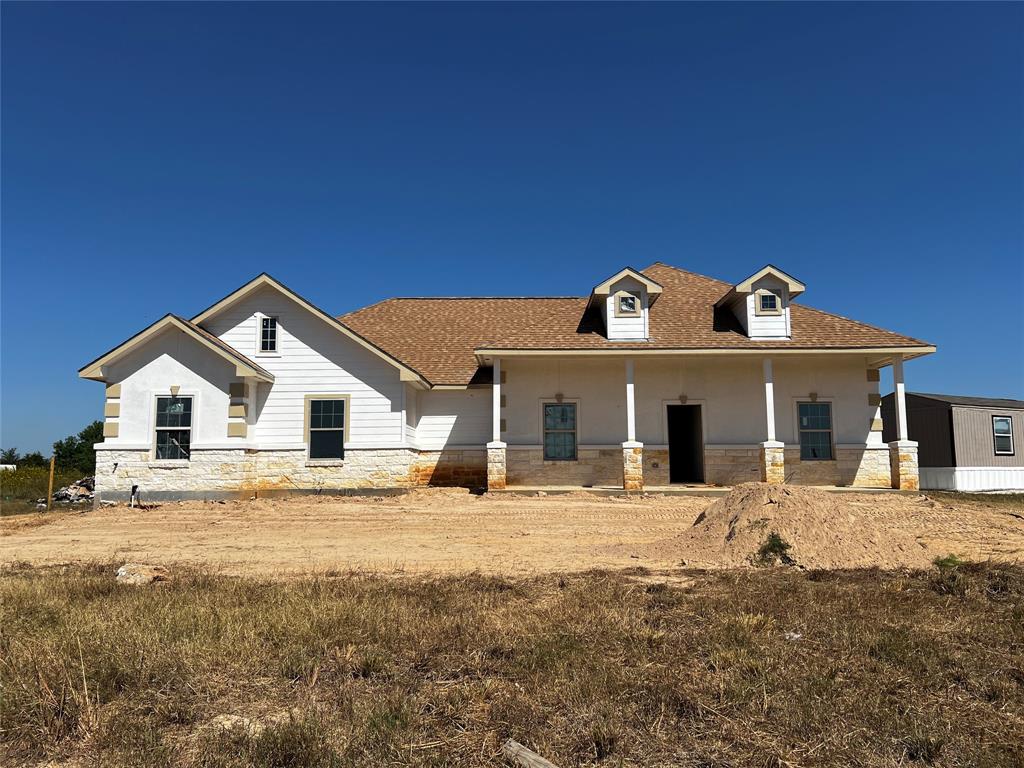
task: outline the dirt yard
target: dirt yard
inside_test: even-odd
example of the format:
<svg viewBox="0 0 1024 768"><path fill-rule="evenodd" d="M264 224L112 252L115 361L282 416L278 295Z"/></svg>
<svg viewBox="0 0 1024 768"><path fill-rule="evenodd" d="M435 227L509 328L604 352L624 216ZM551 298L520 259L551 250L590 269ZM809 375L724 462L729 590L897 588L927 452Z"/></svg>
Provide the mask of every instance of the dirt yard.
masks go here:
<svg viewBox="0 0 1024 768"><path fill-rule="evenodd" d="M396 573L451 573L472 572L520 574L644 566L656 571L685 567L736 566L736 554L718 559L716 547L693 540L693 521L716 500L707 497L657 496L633 499L577 494L540 497L471 495L466 491L436 489L390 498L325 497L254 501L166 503L142 510L119 507L0 517L0 564L23 563L42 565L118 560L198 565L233 574L282 575L353 570ZM837 495L827 514L840 516L856 540L836 539L818 545L813 562L796 562L809 567L922 566L951 553L965 559L1024 560L1024 509L995 497L992 501L850 493ZM803 530L813 530L814 524L805 522Z"/></svg>

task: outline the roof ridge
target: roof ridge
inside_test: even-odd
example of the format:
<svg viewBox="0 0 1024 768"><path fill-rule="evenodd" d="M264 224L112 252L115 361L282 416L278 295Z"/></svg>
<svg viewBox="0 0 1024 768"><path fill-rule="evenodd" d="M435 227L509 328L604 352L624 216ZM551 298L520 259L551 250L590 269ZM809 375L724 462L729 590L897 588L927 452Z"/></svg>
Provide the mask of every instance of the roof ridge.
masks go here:
<svg viewBox="0 0 1024 768"><path fill-rule="evenodd" d="M686 269L660 261L657 261L640 271L645 273L648 270L658 266L664 267L683 274L695 276L707 280L727 286L734 285L726 281L687 269Z"/></svg>

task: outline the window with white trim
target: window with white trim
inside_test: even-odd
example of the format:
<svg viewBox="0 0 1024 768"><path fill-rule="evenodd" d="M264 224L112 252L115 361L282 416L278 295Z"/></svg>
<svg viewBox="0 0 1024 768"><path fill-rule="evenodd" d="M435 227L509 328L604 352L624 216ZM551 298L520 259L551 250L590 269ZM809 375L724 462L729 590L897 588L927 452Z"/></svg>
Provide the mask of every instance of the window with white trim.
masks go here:
<svg viewBox="0 0 1024 768"><path fill-rule="evenodd" d="M160 460L189 460L190 454L193 397L189 396L157 397L155 435L155 459Z"/></svg>
<svg viewBox="0 0 1024 768"><path fill-rule="evenodd" d="M833 459L832 422L831 402L803 402L798 404L800 455L802 461L811 460L829 460Z"/></svg>
<svg viewBox="0 0 1024 768"><path fill-rule="evenodd" d="M577 459L577 409L575 403L543 403L543 431L544 445L543 452L544 460L553 461L571 461Z"/></svg>
<svg viewBox="0 0 1024 768"><path fill-rule="evenodd" d="M992 416L992 422L994 446L994 451L996 455L1014 455L1014 449L1012 429L1012 421L1011 417L1003 416Z"/></svg>
<svg viewBox="0 0 1024 768"><path fill-rule="evenodd" d="M344 459L344 448L346 405L346 399L310 399L309 404L309 417L308 434L309 456L311 460Z"/></svg>
<svg viewBox="0 0 1024 768"><path fill-rule="evenodd" d="M273 317L262 317L260 331L260 351L264 353L277 352L277 318Z"/></svg>

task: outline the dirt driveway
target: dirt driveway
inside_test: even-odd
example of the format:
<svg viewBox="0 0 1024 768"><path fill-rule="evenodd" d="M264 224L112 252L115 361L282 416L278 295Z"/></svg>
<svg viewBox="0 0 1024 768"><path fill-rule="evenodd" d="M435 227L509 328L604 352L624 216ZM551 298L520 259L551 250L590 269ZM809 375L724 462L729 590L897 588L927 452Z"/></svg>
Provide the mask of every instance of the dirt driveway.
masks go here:
<svg viewBox="0 0 1024 768"><path fill-rule="evenodd" d="M166 503L144 511L120 507L0 518L0 565L21 562L37 565L98 561L137 561L202 565L226 572L275 575L352 570L395 572L482 572L523 573L645 566L654 570L678 568L682 557L655 554L650 544L685 531L714 499L678 496L631 499L580 494L539 497L471 495L464 491L436 489L390 498L307 498L224 503L206 502ZM1024 516L1003 505L971 502L956 506L915 496L848 494L849 502L878 510L880 523L911 531L930 551L953 552L972 559L1024 559Z"/></svg>

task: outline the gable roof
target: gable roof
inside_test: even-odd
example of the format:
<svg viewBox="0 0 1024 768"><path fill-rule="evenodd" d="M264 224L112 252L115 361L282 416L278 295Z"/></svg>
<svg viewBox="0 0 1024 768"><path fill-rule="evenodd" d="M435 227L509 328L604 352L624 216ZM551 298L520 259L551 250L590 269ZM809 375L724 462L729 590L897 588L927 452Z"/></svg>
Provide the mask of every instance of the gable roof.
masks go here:
<svg viewBox="0 0 1024 768"><path fill-rule="evenodd" d="M274 382L274 375L217 337L190 321L169 313L116 347L82 367L78 372L80 377L102 381L106 378L103 368L135 349L168 328L175 328L235 366L239 376L250 376L266 382Z"/></svg>
<svg viewBox="0 0 1024 768"><path fill-rule="evenodd" d="M966 406L996 409L1002 408L1015 409L1024 409L1024 400L1019 400L1003 398L992 398L965 396L912 392L906 392L908 396L914 396L946 403L952 405Z"/></svg>
<svg viewBox="0 0 1024 768"><path fill-rule="evenodd" d="M263 287L270 287L278 291L313 314L318 316L335 329L398 369L401 381L418 381L429 386L430 381L416 369L336 318L293 291L264 271L259 275L192 318L191 322L198 325L218 314L251 293Z"/></svg>
<svg viewBox="0 0 1024 768"><path fill-rule="evenodd" d="M344 315L338 320L418 370L435 384L467 385L479 376L477 354L516 350L643 351L695 351L748 352L768 350L906 350L909 356L931 353L935 349L926 342L798 304L791 304L792 337L788 340L756 341L749 339L730 312L715 309L716 302L733 286L728 283L656 262L641 273L664 288L659 301L650 308L650 339L646 341L609 341L603 333L599 313L589 310L587 298L395 298Z"/></svg>

